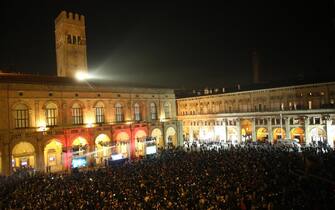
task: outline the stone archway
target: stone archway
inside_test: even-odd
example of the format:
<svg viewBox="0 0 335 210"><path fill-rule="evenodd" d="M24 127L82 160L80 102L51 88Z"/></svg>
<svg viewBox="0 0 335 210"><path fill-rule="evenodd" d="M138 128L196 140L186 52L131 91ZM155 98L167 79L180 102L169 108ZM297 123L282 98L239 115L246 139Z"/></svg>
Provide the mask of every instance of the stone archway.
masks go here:
<svg viewBox="0 0 335 210"><path fill-rule="evenodd" d="M145 141L147 136L146 132L142 130L138 130L135 134L135 156L137 157L146 155L145 154L145 143L146 143Z"/></svg>
<svg viewBox="0 0 335 210"><path fill-rule="evenodd" d="M111 155L111 142L109 137L105 134L101 134L97 136L95 140L95 160L97 164L103 164L106 159L107 162L109 157L110 159Z"/></svg>
<svg viewBox="0 0 335 210"><path fill-rule="evenodd" d="M177 137L176 130L172 127L168 127L166 131L166 139L165 137L167 145L172 144L173 146L177 146Z"/></svg>
<svg viewBox="0 0 335 210"><path fill-rule="evenodd" d="M228 132L227 137L228 143L230 143L234 144L238 143L238 134L239 136L237 129L232 127L228 127L227 130L227 134Z"/></svg>
<svg viewBox="0 0 335 210"><path fill-rule="evenodd" d="M290 135L291 139L296 139L300 142L298 143L303 143L304 141L304 129L303 129L299 127L295 128L294 128L290 131Z"/></svg>
<svg viewBox="0 0 335 210"><path fill-rule="evenodd" d="M36 159L36 155L34 146L30 143L25 141L21 142L20 142L13 147L12 152L12 163L13 169L20 168L35 168L36 164L35 165Z"/></svg>
<svg viewBox="0 0 335 210"><path fill-rule="evenodd" d="M251 120L245 119L243 120L242 120L240 124L241 128L241 138L242 142L245 142L252 141L252 124Z"/></svg>
<svg viewBox="0 0 335 210"><path fill-rule="evenodd" d="M63 146L58 140L54 139L53 139L45 146L44 151L44 161L47 173L48 172L55 172L63 170L62 151L62 146Z"/></svg>
<svg viewBox="0 0 335 210"><path fill-rule="evenodd" d="M130 155L130 138L128 134L128 133L124 131L117 134L115 139L116 143L116 144L112 146L112 154L121 154L123 158L128 158Z"/></svg>
<svg viewBox="0 0 335 210"><path fill-rule="evenodd" d="M320 141L322 142L327 139L327 135L326 131L323 128L315 127L310 130L310 134L311 142L316 142Z"/></svg>
<svg viewBox="0 0 335 210"><path fill-rule="evenodd" d="M199 140L200 138L200 130L199 126L194 126L193 128L192 126L193 136L193 140Z"/></svg>
<svg viewBox="0 0 335 210"><path fill-rule="evenodd" d="M267 128L262 128L264 127L260 128L257 130L256 138L258 142L259 141L264 142L268 140L268 132Z"/></svg>
<svg viewBox="0 0 335 210"><path fill-rule="evenodd" d="M156 129L153 129L151 133L151 137L155 138L156 139L156 143L159 148L164 147L164 142L162 137L162 133L160 129L158 128L154 128Z"/></svg>
<svg viewBox="0 0 335 210"><path fill-rule="evenodd" d="M78 137L73 141L72 146L72 167L76 168L79 167L83 167L88 165L87 161L88 159L87 155L89 151L89 147L88 143L86 139L82 137Z"/></svg>
<svg viewBox="0 0 335 210"><path fill-rule="evenodd" d="M214 128L211 126L202 126L204 127L200 127L200 140L205 141L212 141L214 138Z"/></svg>
<svg viewBox="0 0 335 210"><path fill-rule="evenodd" d="M277 142L277 140L281 139L285 139L286 135L286 133L284 129L282 128L275 128L273 131L273 141L276 142Z"/></svg>

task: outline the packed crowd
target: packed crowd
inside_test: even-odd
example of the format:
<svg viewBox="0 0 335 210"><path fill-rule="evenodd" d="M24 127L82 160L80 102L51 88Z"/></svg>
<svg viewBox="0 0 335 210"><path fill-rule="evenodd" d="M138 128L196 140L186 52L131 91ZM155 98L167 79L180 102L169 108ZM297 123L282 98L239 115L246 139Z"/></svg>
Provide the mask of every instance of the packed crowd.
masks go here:
<svg viewBox="0 0 335 210"><path fill-rule="evenodd" d="M335 187L334 183L335 167L335 153L331 151L324 153L319 153L313 148L306 149L301 152L291 151L269 145L247 146L242 147L238 146L229 149L209 150L203 149L196 151L178 149L162 151L158 157L127 163L121 166L104 168L90 171L67 174L43 174L17 173L9 177L0 177L0 209L231 209L254 210L287 209L332 209L335 204Z"/></svg>

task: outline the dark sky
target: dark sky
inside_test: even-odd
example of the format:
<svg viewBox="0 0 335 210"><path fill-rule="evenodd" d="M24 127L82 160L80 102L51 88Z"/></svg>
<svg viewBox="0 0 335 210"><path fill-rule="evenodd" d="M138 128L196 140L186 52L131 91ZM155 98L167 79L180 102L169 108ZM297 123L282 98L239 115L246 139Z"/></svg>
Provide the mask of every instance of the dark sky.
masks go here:
<svg viewBox="0 0 335 210"><path fill-rule="evenodd" d="M257 49L261 64L261 79L267 82L308 78L320 79L325 78L335 78L334 43L335 37L333 21L334 15L334 0L311 1L293 0L272 1L264 0L243 1L239 0L223 1L219 4L212 1L198 1L201 3L174 3L170 0L163 3L147 3L143 1L133 1L93 1L73 0L21 1L1 1L0 26L0 69L8 69L25 73L56 74L54 31L54 20L62 9L83 14L86 18L87 47L89 70L116 80L136 82L175 87L188 87L221 86L238 83L247 84L252 83L251 50Z"/></svg>

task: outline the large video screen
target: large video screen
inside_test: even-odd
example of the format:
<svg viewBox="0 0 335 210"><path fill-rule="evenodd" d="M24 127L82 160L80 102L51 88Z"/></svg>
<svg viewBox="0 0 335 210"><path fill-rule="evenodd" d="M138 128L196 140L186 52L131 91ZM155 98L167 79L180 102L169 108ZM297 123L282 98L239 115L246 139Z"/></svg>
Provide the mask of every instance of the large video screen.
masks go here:
<svg viewBox="0 0 335 210"><path fill-rule="evenodd" d="M156 146L147 146L146 149L146 153L147 155L154 154L157 152Z"/></svg>
<svg viewBox="0 0 335 210"><path fill-rule="evenodd" d="M118 160L123 159L123 155L121 154L112 154L112 160Z"/></svg>
<svg viewBox="0 0 335 210"><path fill-rule="evenodd" d="M75 168L82 167L87 165L87 162L85 157L80 157L82 158L74 158L72 161L72 167Z"/></svg>

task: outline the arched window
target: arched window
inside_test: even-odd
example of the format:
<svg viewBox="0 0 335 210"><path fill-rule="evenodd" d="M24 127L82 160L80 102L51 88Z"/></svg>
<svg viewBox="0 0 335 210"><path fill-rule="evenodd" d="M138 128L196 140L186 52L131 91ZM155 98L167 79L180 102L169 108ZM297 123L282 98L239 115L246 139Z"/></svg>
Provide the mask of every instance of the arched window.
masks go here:
<svg viewBox="0 0 335 210"><path fill-rule="evenodd" d="M18 104L14 109L14 113L13 113L15 121L15 128L28 128L29 126L29 110L27 106L23 104Z"/></svg>
<svg viewBox="0 0 335 210"><path fill-rule="evenodd" d="M134 106L134 115L135 121L140 121L141 120L140 105L137 103L135 103Z"/></svg>
<svg viewBox="0 0 335 210"><path fill-rule="evenodd" d="M71 39L71 35L67 35L67 43L70 44L72 43Z"/></svg>
<svg viewBox="0 0 335 210"><path fill-rule="evenodd" d="M150 106L151 119L154 120L158 119L157 118L157 114L156 105L155 103L151 103Z"/></svg>
<svg viewBox="0 0 335 210"><path fill-rule="evenodd" d="M105 122L104 109L104 104L102 102L98 102L95 107L95 113L96 119L96 123L100 123L100 124Z"/></svg>
<svg viewBox="0 0 335 210"><path fill-rule="evenodd" d="M165 118L167 119L171 118L171 106L169 102L166 102L164 105Z"/></svg>
<svg viewBox="0 0 335 210"><path fill-rule="evenodd" d="M119 103L118 102L115 106L116 112L116 121L118 122L122 122L123 120L123 108L121 104Z"/></svg>
<svg viewBox="0 0 335 210"><path fill-rule="evenodd" d="M75 125L79 125L83 124L83 113L82 108L78 103L74 103L72 107L72 124Z"/></svg>
<svg viewBox="0 0 335 210"><path fill-rule="evenodd" d="M46 125L49 126L56 126L57 124L57 119L58 115L57 106L53 103L48 103L46 106L45 112L46 118Z"/></svg>
<svg viewBox="0 0 335 210"><path fill-rule="evenodd" d="M76 36L73 36L73 43L71 44L76 44Z"/></svg>

